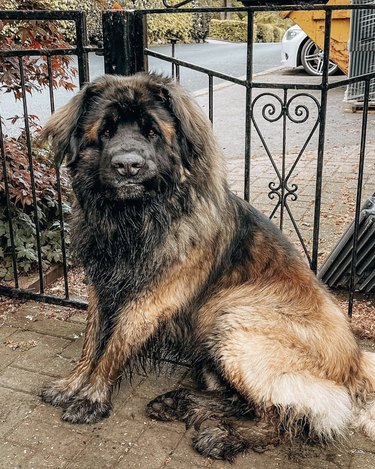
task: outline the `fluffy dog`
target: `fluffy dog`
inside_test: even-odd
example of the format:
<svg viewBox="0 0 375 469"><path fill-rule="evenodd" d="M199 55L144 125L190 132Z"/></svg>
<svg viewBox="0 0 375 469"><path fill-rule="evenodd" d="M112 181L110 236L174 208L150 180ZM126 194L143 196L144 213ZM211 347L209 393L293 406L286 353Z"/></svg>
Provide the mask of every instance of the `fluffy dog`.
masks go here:
<svg viewBox="0 0 375 469"><path fill-rule="evenodd" d="M148 415L164 420L180 419L197 427L193 446L204 455L232 460L237 453L260 444L251 431L243 434L227 422L227 418L264 417L274 424L278 439L286 433L326 441L342 436L350 424L361 425L369 435L375 436L374 406L366 402L366 396L375 391L375 360L373 355L359 350L346 319L333 299L279 230L262 214L229 191L223 170L222 155L214 139L210 123L197 105L178 84L165 77L149 74L139 74L131 77L105 76L87 85L66 105L54 114L43 129L42 139L50 137L59 161L66 158L76 199L74 211L74 244L84 266L89 283L89 312L82 357L71 373L42 391L43 401L63 407L62 419L74 423L94 423L110 414L112 388L132 363L167 353L189 358L199 386L204 392L183 389L160 396L148 405Z"/></svg>

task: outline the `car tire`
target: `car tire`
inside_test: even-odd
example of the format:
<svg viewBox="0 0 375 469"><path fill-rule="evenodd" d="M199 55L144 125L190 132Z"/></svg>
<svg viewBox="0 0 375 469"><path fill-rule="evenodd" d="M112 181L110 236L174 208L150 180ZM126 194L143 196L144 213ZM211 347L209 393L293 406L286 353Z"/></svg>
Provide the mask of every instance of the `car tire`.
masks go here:
<svg viewBox="0 0 375 469"><path fill-rule="evenodd" d="M321 49L309 38L303 45L301 51L300 59L302 65L307 73L311 75L317 76L321 76L323 71L323 53ZM330 60L329 65L329 69L328 74L332 75L337 72L339 68L334 62Z"/></svg>

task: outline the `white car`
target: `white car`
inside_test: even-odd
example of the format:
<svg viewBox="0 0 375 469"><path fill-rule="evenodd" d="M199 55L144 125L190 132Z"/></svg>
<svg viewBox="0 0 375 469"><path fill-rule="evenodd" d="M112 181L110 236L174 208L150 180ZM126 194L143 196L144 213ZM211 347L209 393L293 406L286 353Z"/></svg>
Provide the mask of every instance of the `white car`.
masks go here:
<svg viewBox="0 0 375 469"><path fill-rule="evenodd" d="M298 25L294 25L286 31L282 40L282 64L287 67L295 68L302 65L308 74L317 76L322 75L323 67L323 52L306 34ZM330 60L329 67L329 76L337 72L339 68L334 62Z"/></svg>

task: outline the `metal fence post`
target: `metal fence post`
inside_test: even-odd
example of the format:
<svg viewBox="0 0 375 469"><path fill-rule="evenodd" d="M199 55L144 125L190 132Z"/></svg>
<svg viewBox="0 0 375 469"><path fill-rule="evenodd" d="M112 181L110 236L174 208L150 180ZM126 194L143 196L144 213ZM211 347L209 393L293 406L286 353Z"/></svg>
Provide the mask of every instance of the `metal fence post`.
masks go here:
<svg viewBox="0 0 375 469"><path fill-rule="evenodd" d="M147 58L144 54L144 50L147 46L146 33L146 16L139 11L133 10L108 10L103 13L103 33L105 73L110 74L131 75L138 72L147 70Z"/></svg>
<svg viewBox="0 0 375 469"><path fill-rule="evenodd" d="M80 12L76 22L76 37L78 65L79 83L81 89L84 85L84 84L90 81L89 71L89 67L88 54L86 49L87 43L87 35L86 12Z"/></svg>

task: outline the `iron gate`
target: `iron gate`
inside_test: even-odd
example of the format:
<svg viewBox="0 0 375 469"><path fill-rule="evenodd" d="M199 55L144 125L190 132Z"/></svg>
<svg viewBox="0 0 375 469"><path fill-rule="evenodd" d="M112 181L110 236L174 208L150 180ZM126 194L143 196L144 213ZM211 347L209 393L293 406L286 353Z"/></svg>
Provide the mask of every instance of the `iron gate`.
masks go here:
<svg viewBox="0 0 375 469"><path fill-rule="evenodd" d="M44 281L43 257L40 247L40 236L33 170L32 140L27 122L28 109L23 72L23 56L45 57L48 65L50 100L50 112L54 111L54 96L52 82L51 58L55 55L74 55L78 57L79 80L80 87L89 80L88 53L95 51L104 53L105 72L129 75L148 68L147 59L151 57L169 63L173 74L179 79L183 69L189 69L207 75L208 103L208 115L212 122L214 117L215 80L219 79L243 88L245 93L244 155L243 197L251 202L252 153L254 137L258 138L274 173L274 179L268 183L268 195L270 202L276 200L270 211L271 218L278 216L279 227L283 229L286 218L290 221L303 251L313 271L317 273L320 241L322 189L327 121L328 95L332 89L363 82L364 96L356 174L355 217L349 295L349 314L352 315L358 237L368 126L369 96L371 83L375 78L375 71L359 76L331 81L328 72L332 17L336 10L375 9L375 6L348 5L338 6L288 6L288 10L322 10L324 14L324 53L323 73L318 82L311 83L273 82L258 80L253 74L254 20L255 12L283 10L281 6L267 4L267 6L227 8L174 8L124 11L112 10L103 13L103 49L88 47L86 38L85 17L84 12L40 12L0 11L0 19L22 20L31 19L70 20L76 23L76 46L71 48L48 50L0 50L1 60L11 57L18 57L29 165L33 191L35 229L35 240L39 281L39 292L34 292L20 288L12 220L12 204L8 184L8 166L5 148L5 140L0 123L0 145L3 180L3 200L7 208L13 271L13 284L3 283L0 287L0 293L10 296L86 308L86 302L71 297L69 290L68 271L65 254L63 262L64 297L45 292ZM217 13L241 12L247 16L246 77L237 77L223 73L152 50L147 45L147 16L152 15L167 15L171 13ZM313 137L317 139L317 152L315 164L314 203L311 247L306 244L299 220L293 213L292 202L298 199L298 185L292 181L296 169ZM308 122L312 125L292 164L288 168L286 142L289 123L302 125ZM281 160L279 165L267 143L267 136L261 129L259 115L267 124L269 129L276 123L280 123L282 128ZM59 201L59 219L61 235L61 248L64 253L64 219L61 198L61 191L58 183ZM60 174L56 168L57 181Z"/></svg>

